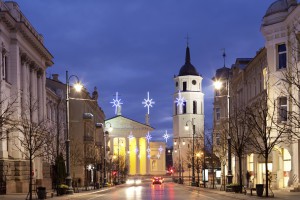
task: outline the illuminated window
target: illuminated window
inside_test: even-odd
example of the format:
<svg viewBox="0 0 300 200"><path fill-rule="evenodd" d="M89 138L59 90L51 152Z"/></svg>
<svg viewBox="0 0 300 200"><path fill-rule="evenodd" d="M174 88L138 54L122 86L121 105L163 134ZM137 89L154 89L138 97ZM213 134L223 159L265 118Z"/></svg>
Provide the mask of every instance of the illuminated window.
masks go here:
<svg viewBox="0 0 300 200"><path fill-rule="evenodd" d="M278 111L279 117L278 115L279 122L286 121L287 121L287 97L279 97L278 102Z"/></svg>
<svg viewBox="0 0 300 200"><path fill-rule="evenodd" d="M281 69L286 68L287 64L286 48L286 45L285 44L281 44L277 46L278 56L278 68Z"/></svg>

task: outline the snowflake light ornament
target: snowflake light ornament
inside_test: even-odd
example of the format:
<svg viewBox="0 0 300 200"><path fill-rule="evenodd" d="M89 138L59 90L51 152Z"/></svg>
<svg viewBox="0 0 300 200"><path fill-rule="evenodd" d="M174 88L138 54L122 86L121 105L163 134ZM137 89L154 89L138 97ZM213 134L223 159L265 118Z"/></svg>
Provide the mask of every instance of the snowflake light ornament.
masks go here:
<svg viewBox="0 0 300 200"><path fill-rule="evenodd" d="M132 135L132 130L127 138L130 140L134 138L133 133Z"/></svg>
<svg viewBox="0 0 300 200"><path fill-rule="evenodd" d="M158 149L160 154L162 153L163 149L161 145L160 146Z"/></svg>
<svg viewBox="0 0 300 200"><path fill-rule="evenodd" d="M150 141L152 137L149 132L148 133L145 138L146 138L146 139L149 144L149 140Z"/></svg>
<svg viewBox="0 0 300 200"><path fill-rule="evenodd" d="M137 146L135 150L136 154L140 151L139 150Z"/></svg>
<svg viewBox="0 0 300 200"><path fill-rule="evenodd" d="M184 97L181 96L180 89L178 93L178 98L176 98L175 103L176 103L178 108L179 108L180 113L182 113L182 108L184 104L186 101L184 98Z"/></svg>
<svg viewBox="0 0 300 200"><path fill-rule="evenodd" d="M166 140L166 144L169 137L170 137L168 133L167 134L167 129L165 133L163 136L163 138Z"/></svg>
<svg viewBox="0 0 300 200"><path fill-rule="evenodd" d="M148 110L148 114L150 114L149 106L150 107L154 107L152 105L156 103L152 100L154 99L150 99L149 96L149 92L147 92L147 99L143 99L145 100L141 103L146 105L144 105L145 108L146 106Z"/></svg>
<svg viewBox="0 0 300 200"><path fill-rule="evenodd" d="M147 156L149 160L151 157L151 155L149 154Z"/></svg>
<svg viewBox="0 0 300 200"><path fill-rule="evenodd" d="M150 154L151 150L149 146L148 146L146 151L147 151L148 154Z"/></svg>
<svg viewBox="0 0 300 200"><path fill-rule="evenodd" d="M114 100L111 102L109 102L113 104L112 107L115 107L115 114L117 114L117 111L120 106L121 108L121 104L123 104L121 101L121 99L118 99L118 92L116 92L116 99L112 99Z"/></svg>
<svg viewBox="0 0 300 200"><path fill-rule="evenodd" d="M158 153L157 156L158 160L159 159L161 155Z"/></svg>

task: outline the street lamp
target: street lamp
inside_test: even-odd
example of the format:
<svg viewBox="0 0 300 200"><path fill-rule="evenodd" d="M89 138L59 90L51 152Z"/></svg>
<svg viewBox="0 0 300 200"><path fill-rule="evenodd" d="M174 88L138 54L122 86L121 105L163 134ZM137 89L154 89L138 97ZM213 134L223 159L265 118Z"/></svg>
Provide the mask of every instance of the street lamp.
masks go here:
<svg viewBox="0 0 300 200"><path fill-rule="evenodd" d="M106 138L108 135L110 131L111 133L113 129L111 124L110 122L106 122L105 125L102 123L96 123L96 127L100 127L103 128L103 127L109 131L105 131L103 132L104 134L104 158L103 171L104 175L103 182L103 186L105 186L107 182L106 165L107 159L106 161L107 153L107 145ZM109 125L108 130L106 125Z"/></svg>
<svg viewBox="0 0 300 200"><path fill-rule="evenodd" d="M230 118L230 95L229 88L230 90L229 83L229 78L228 76L226 84L227 88L227 95L226 93L227 101L227 110L228 128L228 135L227 139L228 145L228 167L227 180L227 184L231 184L232 182L232 177L233 179L232 173L232 169L231 152L231 135ZM219 90L223 87L223 83L220 81L218 80L214 82L214 85L215 89Z"/></svg>
<svg viewBox="0 0 300 200"><path fill-rule="evenodd" d="M73 194L72 181L71 175L70 172L70 148L69 129L69 125L70 127L69 120L69 114L70 110L69 105L69 99L70 89L69 82L72 77L74 77L76 78L76 82L73 86L76 91L79 92L80 92L83 86L82 85L80 82L78 77L74 75L69 76L68 73L68 71L66 71L66 142L65 140L66 148L66 166L67 170L66 184L68 187L67 194Z"/></svg>
<svg viewBox="0 0 300 200"><path fill-rule="evenodd" d="M195 155L194 148L194 143L195 133L195 129L194 118L192 118L192 121L190 121L190 120L186 122L185 129L185 130L189 130L188 122L191 122L191 123L193 127L192 142L192 180L191 185L194 186L196 185L195 180L195 168L194 153Z"/></svg>

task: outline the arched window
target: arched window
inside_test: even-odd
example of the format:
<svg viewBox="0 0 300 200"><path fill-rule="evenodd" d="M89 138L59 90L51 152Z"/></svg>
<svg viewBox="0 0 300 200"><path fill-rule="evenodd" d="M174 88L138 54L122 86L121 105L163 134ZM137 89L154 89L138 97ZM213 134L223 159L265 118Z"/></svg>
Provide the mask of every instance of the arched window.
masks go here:
<svg viewBox="0 0 300 200"><path fill-rule="evenodd" d="M183 114L186 114L187 112L187 103L185 101L182 106L183 106Z"/></svg>

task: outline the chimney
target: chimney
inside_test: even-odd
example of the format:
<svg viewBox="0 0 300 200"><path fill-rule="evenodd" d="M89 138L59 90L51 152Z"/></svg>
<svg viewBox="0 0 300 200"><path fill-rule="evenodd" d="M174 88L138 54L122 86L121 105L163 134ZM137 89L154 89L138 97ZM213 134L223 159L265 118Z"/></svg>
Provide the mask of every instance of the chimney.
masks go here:
<svg viewBox="0 0 300 200"><path fill-rule="evenodd" d="M52 74L52 80L57 81L59 81L58 76L59 78L59 74Z"/></svg>

